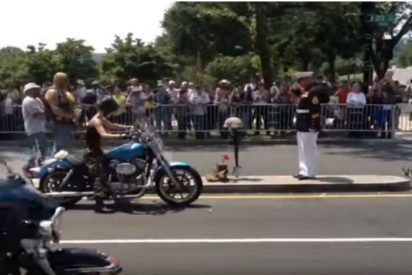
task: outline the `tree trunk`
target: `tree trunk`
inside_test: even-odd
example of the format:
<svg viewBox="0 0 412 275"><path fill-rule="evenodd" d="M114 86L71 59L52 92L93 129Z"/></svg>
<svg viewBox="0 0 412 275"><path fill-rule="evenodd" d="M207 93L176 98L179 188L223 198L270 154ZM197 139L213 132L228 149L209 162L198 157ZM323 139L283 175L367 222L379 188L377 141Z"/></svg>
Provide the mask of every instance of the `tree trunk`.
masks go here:
<svg viewBox="0 0 412 275"><path fill-rule="evenodd" d="M336 77L336 70L335 65L336 55L334 54L329 54L328 57L328 62L330 74L329 79L331 83L335 83Z"/></svg>
<svg viewBox="0 0 412 275"><path fill-rule="evenodd" d="M203 82L204 69L203 68L202 56L200 50L197 51L196 66L196 82L201 83Z"/></svg>
<svg viewBox="0 0 412 275"><path fill-rule="evenodd" d="M383 58L376 58L373 63L373 66L375 70L376 74L376 75L378 78L378 80L380 80L384 78L387 71L388 71L389 65L389 59L385 57L381 57Z"/></svg>
<svg viewBox="0 0 412 275"><path fill-rule="evenodd" d="M265 9L265 4L261 3L254 3L256 20L256 35L255 46L261 62L261 68L264 81L266 88L270 88L272 81L271 54L267 45L267 36L268 34L266 22L266 17L264 7Z"/></svg>

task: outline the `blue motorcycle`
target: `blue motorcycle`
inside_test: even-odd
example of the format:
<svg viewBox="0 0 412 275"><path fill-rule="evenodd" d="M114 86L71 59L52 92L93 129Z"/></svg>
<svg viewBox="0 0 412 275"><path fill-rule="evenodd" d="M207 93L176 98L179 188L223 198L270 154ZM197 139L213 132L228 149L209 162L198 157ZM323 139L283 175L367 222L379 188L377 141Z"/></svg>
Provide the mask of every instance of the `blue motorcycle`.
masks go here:
<svg viewBox="0 0 412 275"><path fill-rule="evenodd" d="M186 206L197 200L202 192L203 186L201 175L188 163L183 161L169 162L163 154L163 142L159 135L152 129L147 128L144 130L133 127L130 133L130 142L114 148L105 154L106 163L105 167L109 185L111 200L129 200L141 197L149 191L155 191L162 200L173 206ZM73 205L84 197L90 197L94 195L93 189L94 179L89 172L92 167L83 156L75 156L63 151L58 153L51 159L45 161L42 166L30 169L30 177L39 179L39 190L48 196L57 199L61 205L68 207Z"/></svg>

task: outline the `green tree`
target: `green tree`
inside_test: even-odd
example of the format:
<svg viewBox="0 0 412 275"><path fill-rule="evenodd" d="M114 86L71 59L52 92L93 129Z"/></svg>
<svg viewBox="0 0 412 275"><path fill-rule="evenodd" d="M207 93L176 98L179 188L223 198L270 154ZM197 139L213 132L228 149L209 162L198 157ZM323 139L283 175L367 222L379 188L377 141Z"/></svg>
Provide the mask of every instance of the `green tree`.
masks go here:
<svg viewBox="0 0 412 275"><path fill-rule="evenodd" d="M244 18L240 17L223 3L209 3L177 2L166 13L162 24L167 34L167 38L171 45L174 52L179 55L186 55L195 59L199 70L202 71L206 64L214 58L217 54L232 56L242 55L246 53L251 49L252 43L248 26L245 21Z"/></svg>
<svg viewBox="0 0 412 275"><path fill-rule="evenodd" d="M134 77L144 79L144 81L154 82L163 77L173 76L173 66L167 62L166 58L159 53L153 45L146 45L140 40L134 38L132 34L128 34L126 38L123 39L117 36L111 48L107 49L107 53L104 58L102 64L102 68L103 78L115 81L124 81Z"/></svg>
<svg viewBox="0 0 412 275"><path fill-rule="evenodd" d="M7 87L18 87L30 78L27 66L27 59L24 51L18 48L12 47L8 47L0 49L0 86Z"/></svg>
<svg viewBox="0 0 412 275"><path fill-rule="evenodd" d="M301 70L318 70L325 60L329 65L329 75L332 81L335 75L335 61L337 57L350 58L360 51L358 34L359 24L358 14L355 13L358 7L356 3L337 3L333 5L326 3L280 3L279 9L283 10L280 16L273 18L270 23L270 29L277 31L272 33L270 41L273 45L272 49L274 54L285 70L287 70L291 67L295 67Z"/></svg>
<svg viewBox="0 0 412 275"><path fill-rule="evenodd" d="M252 56L245 56L233 57L225 56L223 57L218 57L211 62L207 65L206 70L207 74L211 76L217 80L223 79L227 79L235 83L243 83L249 79L251 75L255 74L257 72L253 67L252 60Z"/></svg>
<svg viewBox="0 0 412 275"><path fill-rule="evenodd" d="M58 65L58 69L68 74L69 78L73 81L80 79L86 79L90 80L96 77L98 74L96 63L93 58L93 47L85 45L85 40L78 40L69 38L64 42L58 44L54 52L56 56L56 61Z"/></svg>
<svg viewBox="0 0 412 275"><path fill-rule="evenodd" d="M401 67L407 67L412 65L412 41L408 41L403 47L400 53L398 58L398 62Z"/></svg>
<svg viewBox="0 0 412 275"><path fill-rule="evenodd" d="M45 44L40 43L37 48L33 46L29 46L26 54L27 58L27 67L31 77L33 78L31 79L40 85L47 81L51 81L54 74L59 70L59 66L56 54L52 51L45 48Z"/></svg>
<svg viewBox="0 0 412 275"><path fill-rule="evenodd" d="M387 26L380 26L374 22L369 22L367 27L371 28L374 36L375 46L372 48L371 57L374 68L379 79L384 77L389 67L389 64L393 57L393 53L394 49L398 43L412 28L412 4L408 2L381 2L375 4L375 8L372 12L375 14L392 15L394 16L394 21L389 23ZM390 38L386 38L388 34Z"/></svg>

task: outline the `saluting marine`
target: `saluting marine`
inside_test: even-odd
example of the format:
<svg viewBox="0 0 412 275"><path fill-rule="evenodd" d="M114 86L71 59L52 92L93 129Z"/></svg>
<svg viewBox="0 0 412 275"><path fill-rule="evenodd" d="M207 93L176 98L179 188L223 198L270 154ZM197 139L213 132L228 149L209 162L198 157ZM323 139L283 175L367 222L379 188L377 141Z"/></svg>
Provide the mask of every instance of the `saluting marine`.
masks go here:
<svg viewBox="0 0 412 275"><path fill-rule="evenodd" d="M317 87L313 87L312 72L302 72L296 74L297 82L301 91L300 97L297 109L296 125L297 135L298 154L299 164L299 173L294 177L300 180L307 180L316 178L318 162L318 155L317 140L321 127L320 117L321 109L321 104L319 94L316 90Z"/></svg>

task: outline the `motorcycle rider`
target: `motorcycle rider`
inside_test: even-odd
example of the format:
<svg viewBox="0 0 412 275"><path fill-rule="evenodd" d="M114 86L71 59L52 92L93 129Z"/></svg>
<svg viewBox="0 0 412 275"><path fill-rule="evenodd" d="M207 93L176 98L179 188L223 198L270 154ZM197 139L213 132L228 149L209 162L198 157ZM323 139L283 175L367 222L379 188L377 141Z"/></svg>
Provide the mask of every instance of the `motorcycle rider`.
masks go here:
<svg viewBox="0 0 412 275"><path fill-rule="evenodd" d="M98 103L98 111L89 122L86 132L86 141L89 152L87 153L85 159L90 175L95 178L94 186L95 194L95 211L99 212L103 210L104 205L103 201L108 195L108 187L106 169L105 170L106 164L104 157L104 153L101 147L101 139L108 139L112 140L117 139L124 139L129 136L126 134L119 134L109 133L108 130L126 130L130 129L130 126L123 125L110 122L109 119L110 115L117 111L119 106L113 98L109 96L107 96Z"/></svg>

